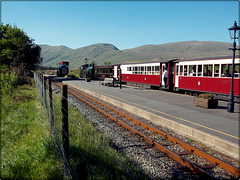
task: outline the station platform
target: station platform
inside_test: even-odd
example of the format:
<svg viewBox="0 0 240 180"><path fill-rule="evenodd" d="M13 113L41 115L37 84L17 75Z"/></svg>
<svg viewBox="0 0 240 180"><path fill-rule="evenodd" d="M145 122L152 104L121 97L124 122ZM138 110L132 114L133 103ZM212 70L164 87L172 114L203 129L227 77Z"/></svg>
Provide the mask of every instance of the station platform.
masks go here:
<svg viewBox="0 0 240 180"><path fill-rule="evenodd" d="M85 82L84 80L63 80L62 82L70 86L83 90L88 93L113 103L117 106L122 107L159 125L167 126L172 129L196 139L205 144L213 146L220 150L222 150L235 158L239 158L239 122L240 108L239 104L235 104L235 108L234 113L227 112L227 102L219 101L217 109L207 109L200 107L194 106L194 97L192 96L164 91L148 89L145 89L138 87L123 85L121 89L118 87L110 87L99 85L98 81Z"/></svg>

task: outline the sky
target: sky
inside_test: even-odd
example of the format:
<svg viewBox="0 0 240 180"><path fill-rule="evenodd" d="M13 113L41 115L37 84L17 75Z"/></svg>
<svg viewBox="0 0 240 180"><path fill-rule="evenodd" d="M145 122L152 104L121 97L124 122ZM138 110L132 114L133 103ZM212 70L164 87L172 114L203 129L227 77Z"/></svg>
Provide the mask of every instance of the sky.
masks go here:
<svg viewBox="0 0 240 180"><path fill-rule="evenodd" d="M109 43L115 45L119 50L129 49L148 44L155 44L153 45L183 41L219 41L233 43L229 35L228 28L232 27L235 19L239 25L239 1L166 1L80 1L23 1L0 0L1 16L1 21L4 25L7 24L15 25L26 33L30 38L34 39L36 44L45 44L53 46L58 46L63 45L75 49L94 44L101 43Z"/></svg>

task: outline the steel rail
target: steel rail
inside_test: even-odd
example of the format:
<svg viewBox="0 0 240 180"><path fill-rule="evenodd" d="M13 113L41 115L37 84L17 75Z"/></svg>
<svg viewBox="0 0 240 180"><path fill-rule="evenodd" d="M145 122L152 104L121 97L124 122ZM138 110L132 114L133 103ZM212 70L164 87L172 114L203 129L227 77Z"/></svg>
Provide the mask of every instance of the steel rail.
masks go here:
<svg viewBox="0 0 240 180"><path fill-rule="evenodd" d="M214 177L202 169L202 168L190 163L182 157L177 154L176 154L159 144L154 141L138 131L127 125L123 122L106 113L106 112L97 107L93 105L89 102L83 99L72 92L70 91L74 91L74 92L82 95L98 103L105 107L106 107L119 114L135 122L149 130L153 131L154 133L162 135L162 136L171 141L175 144L179 144L180 145L184 148L190 153L193 153L207 160L212 163L216 166L218 166L235 175L235 176L240 177L240 170L237 168L217 158L212 156L209 154L178 139L145 123L132 117L117 110L89 96L74 89L70 87L68 87L69 89L69 93L80 99L84 102L88 104L107 116L114 121L120 124L124 127L126 128L133 133L137 134L140 136L144 137L145 139L151 146L156 148L165 153L172 158L178 162L184 167L188 167L191 170L195 172L214 179L216 177Z"/></svg>

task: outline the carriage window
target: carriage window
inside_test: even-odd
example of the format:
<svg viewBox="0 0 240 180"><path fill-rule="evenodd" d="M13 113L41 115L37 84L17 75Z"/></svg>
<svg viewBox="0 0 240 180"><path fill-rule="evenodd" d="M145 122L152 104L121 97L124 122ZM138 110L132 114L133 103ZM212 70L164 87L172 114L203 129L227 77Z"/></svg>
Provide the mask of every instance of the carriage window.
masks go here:
<svg viewBox="0 0 240 180"><path fill-rule="evenodd" d="M187 65L184 65L184 76L187 76L188 74L187 69Z"/></svg>
<svg viewBox="0 0 240 180"><path fill-rule="evenodd" d="M196 65L189 65L189 76L196 76Z"/></svg>
<svg viewBox="0 0 240 180"><path fill-rule="evenodd" d="M144 74L144 66L142 66L141 65L139 74Z"/></svg>
<svg viewBox="0 0 240 180"><path fill-rule="evenodd" d="M139 65L138 70L138 74L141 74L141 67Z"/></svg>
<svg viewBox="0 0 240 180"><path fill-rule="evenodd" d="M137 74L137 67L133 67L133 72L134 70L133 74Z"/></svg>
<svg viewBox="0 0 240 180"><path fill-rule="evenodd" d="M226 64L222 64L221 67L221 77L231 77L231 74L230 73L232 68L230 67L233 65Z"/></svg>
<svg viewBox="0 0 240 180"><path fill-rule="evenodd" d="M212 77L212 73L213 65L211 65L207 64L209 65L204 65L204 69L202 70L204 70L203 75L207 77Z"/></svg>
<svg viewBox="0 0 240 180"><path fill-rule="evenodd" d="M108 73L109 73L109 68L105 68L105 72Z"/></svg>
<svg viewBox="0 0 240 180"><path fill-rule="evenodd" d="M142 74L146 74L146 68L147 67L143 66L141 68L142 72L141 70Z"/></svg>
<svg viewBox="0 0 240 180"><path fill-rule="evenodd" d="M134 67L134 72L135 70L134 74L137 74L138 70L137 67L138 66Z"/></svg>
<svg viewBox="0 0 240 180"><path fill-rule="evenodd" d="M231 77L232 69L232 65L230 64L222 64L221 67L222 67L221 70L221 77ZM234 77L240 78L240 64L235 64L234 71Z"/></svg>
<svg viewBox="0 0 240 180"><path fill-rule="evenodd" d="M176 65L176 75L179 76L179 65Z"/></svg>
<svg viewBox="0 0 240 180"><path fill-rule="evenodd" d="M127 71L132 71L132 67L127 67Z"/></svg>
<svg viewBox="0 0 240 180"><path fill-rule="evenodd" d="M240 64L235 64L235 66L234 77L240 78Z"/></svg>
<svg viewBox="0 0 240 180"><path fill-rule="evenodd" d="M152 66L152 73L150 74L154 75L154 66Z"/></svg>
<svg viewBox="0 0 240 180"><path fill-rule="evenodd" d="M198 74L197 72L198 76L202 76L202 65L198 65Z"/></svg>
<svg viewBox="0 0 240 180"><path fill-rule="evenodd" d="M214 67L214 77L219 77L219 64L215 64Z"/></svg>
<svg viewBox="0 0 240 180"><path fill-rule="evenodd" d="M182 77L183 73L183 66L181 64L180 69L180 74Z"/></svg>
<svg viewBox="0 0 240 180"><path fill-rule="evenodd" d="M155 75L159 75L160 73L160 67L159 66L155 66Z"/></svg>
<svg viewBox="0 0 240 180"><path fill-rule="evenodd" d="M145 73L150 74L151 74L151 66L147 66L147 72Z"/></svg>

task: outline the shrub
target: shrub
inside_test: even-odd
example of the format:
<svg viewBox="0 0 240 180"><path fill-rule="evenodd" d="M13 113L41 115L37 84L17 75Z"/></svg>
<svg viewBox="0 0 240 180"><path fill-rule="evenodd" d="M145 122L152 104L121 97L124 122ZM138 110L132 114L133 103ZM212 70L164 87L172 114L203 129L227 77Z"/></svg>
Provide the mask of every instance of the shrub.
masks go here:
<svg viewBox="0 0 240 180"><path fill-rule="evenodd" d="M201 98L208 99L210 100L214 99L213 95L211 94L202 93L203 94L201 94L197 97Z"/></svg>
<svg viewBox="0 0 240 180"><path fill-rule="evenodd" d="M18 85L20 81L19 82L19 78L13 70L11 73L1 73L0 76L0 88L1 86L0 90L2 95L10 95L12 94L14 89L17 88Z"/></svg>

